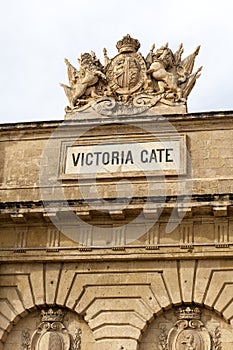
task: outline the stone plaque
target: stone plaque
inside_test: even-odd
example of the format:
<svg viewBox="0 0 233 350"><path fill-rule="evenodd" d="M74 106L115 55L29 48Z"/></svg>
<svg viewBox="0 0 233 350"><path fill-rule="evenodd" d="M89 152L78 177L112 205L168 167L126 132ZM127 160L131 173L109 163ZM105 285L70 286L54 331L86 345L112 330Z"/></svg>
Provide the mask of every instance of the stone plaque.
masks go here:
<svg viewBox="0 0 233 350"><path fill-rule="evenodd" d="M174 138L166 138L151 142L140 142L114 143L108 144L104 143L95 145L66 145L64 153L64 163L63 174L66 176L74 175L81 176L89 176L93 177L96 173L96 177L123 176L139 176L143 174L147 176L179 175L186 173L186 144L184 136L177 136Z"/></svg>

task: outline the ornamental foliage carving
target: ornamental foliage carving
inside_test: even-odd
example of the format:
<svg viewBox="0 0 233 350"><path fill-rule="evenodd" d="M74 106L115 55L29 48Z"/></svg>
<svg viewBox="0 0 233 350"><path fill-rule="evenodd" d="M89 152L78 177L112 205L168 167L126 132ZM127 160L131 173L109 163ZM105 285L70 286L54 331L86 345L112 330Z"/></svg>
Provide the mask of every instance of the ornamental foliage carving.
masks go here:
<svg viewBox="0 0 233 350"><path fill-rule="evenodd" d="M24 329L21 334L21 350L29 350L30 348L30 334L28 329Z"/></svg>
<svg viewBox="0 0 233 350"><path fill-rule="evenodd" d="M103 65L92 50L90 53L83 53L78 61L80 66L78 70L65 58L65 62L67 66L69 85L61 84L69 101L70 105L66 109L67 114L76 111L83 112L88 110L93 111L103 115L120 115L124 114L128 115L142 113L149 110L155 111L162 107L165 113L184 111L187 99L197 79L200 75L201 67L193 73L194 62L200 48L200 45L186 58L182 59L183 47L182 43L174 54L167 44L155 50L155 45L152 45L151 49L145 58L138 50L141 46L138 40L133 38L128 34L118 41L116 45L118 52L116 56L110 59L107 54L107 50L103 49L104 57L104 63Z"/></svg>

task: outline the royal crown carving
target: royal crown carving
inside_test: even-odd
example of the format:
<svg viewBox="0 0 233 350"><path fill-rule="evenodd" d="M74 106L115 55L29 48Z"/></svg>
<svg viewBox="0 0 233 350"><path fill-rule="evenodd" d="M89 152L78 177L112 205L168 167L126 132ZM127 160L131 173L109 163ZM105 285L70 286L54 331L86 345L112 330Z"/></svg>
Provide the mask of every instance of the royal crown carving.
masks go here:
<svg viewBox="0 0 233 350"><path fill-rule="evenodd" d="M46 311L44 310L41 311L41 322L63 322L64 315L62 311L60 309L56 310L53 310L51 307L50 309Z"/></svg>
<svg viewBox="0 0 233 350"><path fill-rule="evenodd" d="M140 48L140 44L138 40L137 39L133 39L128 33L127 35L123 37L123 39L118 41L116 45L117 48L119 53L126 52L136 52Z"/></svg>
<svg viewBox="0 0 233 350"><path fill-rule="evenodd" d="M132 37L128 34L118 41L116 45L118 52L116 56L110 59L107 54L107 50L103 49L104 59L103 65L92 50L90 53L82 53L78 61L80 66L78 71L66 58L65 62L67 66L69 85L61 84L69 101L70 105L66 109L67 114L94 112L98 114L106 116L111 115L129 115L145 113L182 113L186 112L186 104L188 96L194 86L197 79L200 75L201 67L193 73L195 59L199 51L200 45L192 53L184 59L181 58L183 53L183 47L182 43L174 54L167 44L155 50L155 45L152 45L151 49L145 58L137 51L140 47L140 42Z"/></svg>
<svg viewBox="0 0 233 350"><path fill-rule="evenodd" d="M196 320L200 319L201 315L201 311L200 308L196 307L191 307L187 306L189 307L181 307L176 310L176 314L178 319L182 320L183 319L187 320L194 319Z"/></svg>

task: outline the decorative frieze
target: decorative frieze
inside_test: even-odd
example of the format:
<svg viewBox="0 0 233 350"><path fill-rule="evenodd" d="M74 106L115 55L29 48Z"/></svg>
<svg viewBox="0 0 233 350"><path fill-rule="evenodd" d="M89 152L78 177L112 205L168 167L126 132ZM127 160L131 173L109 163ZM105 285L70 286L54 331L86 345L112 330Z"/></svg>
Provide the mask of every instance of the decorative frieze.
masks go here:
<svg viewBox="0 0 233 350"><path fill-rule="evenodd" d="M189 222L184 221L180 224L179 228L180 236L180 247L183 248L187 248L192 249L194 244L194 238L193 225L193 221L189 221Z"/></svg>
<svg viewBox="0 0 233 350"><path fill-rule="evenodd" d="M47 249L52 250L57 248L60 244L60 232L54 227L50 227L48 228L47 239Z"/></svg>
<svg viewBox="0 0 233 350"><path fill-rule="evenodd" d="M218 247L220 248L224 246L227 247L229 244L229 221L225 219L219 219L215 221L214 229L215 233L215 241L216 247Z"/></svg>
<svg viewBox="0 0 233 350"><path fill-rule="evenodd" d="M26 227L16 226L15 229L16 234L15 247L15 251L18 252L25 252L25 248L27 247L27 241L28 231L28 227Z"/></svg>

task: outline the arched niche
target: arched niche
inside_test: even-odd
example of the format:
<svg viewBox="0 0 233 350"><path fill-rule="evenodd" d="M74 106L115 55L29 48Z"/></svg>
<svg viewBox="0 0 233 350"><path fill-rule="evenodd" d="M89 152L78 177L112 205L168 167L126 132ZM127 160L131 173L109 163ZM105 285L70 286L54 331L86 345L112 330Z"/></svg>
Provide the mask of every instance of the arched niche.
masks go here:
<svg viewBox="0 0 233 350"><path fill-rule="evenodd" d="M12 328L3 346L3 350L49 350L95 350L95 341L92 332L87 324L79 315L72 311L56 307L51 308L47 307L30 313L16 323ZM61 316L59 321L57 313L58 311L62 313L63 317Z"/></svg>
<svg viewBox="0 0 233 350"><path fill-rule="evenodd" d="M181 306L165 312L152 321L143 334L137 350L233 350L233 325L228 323L221 317L214 312L200 307L190 306ZM200 310L199 316L195 314L195 307L197 314ZM187 313L185 310L187 307Z"/></svg>

